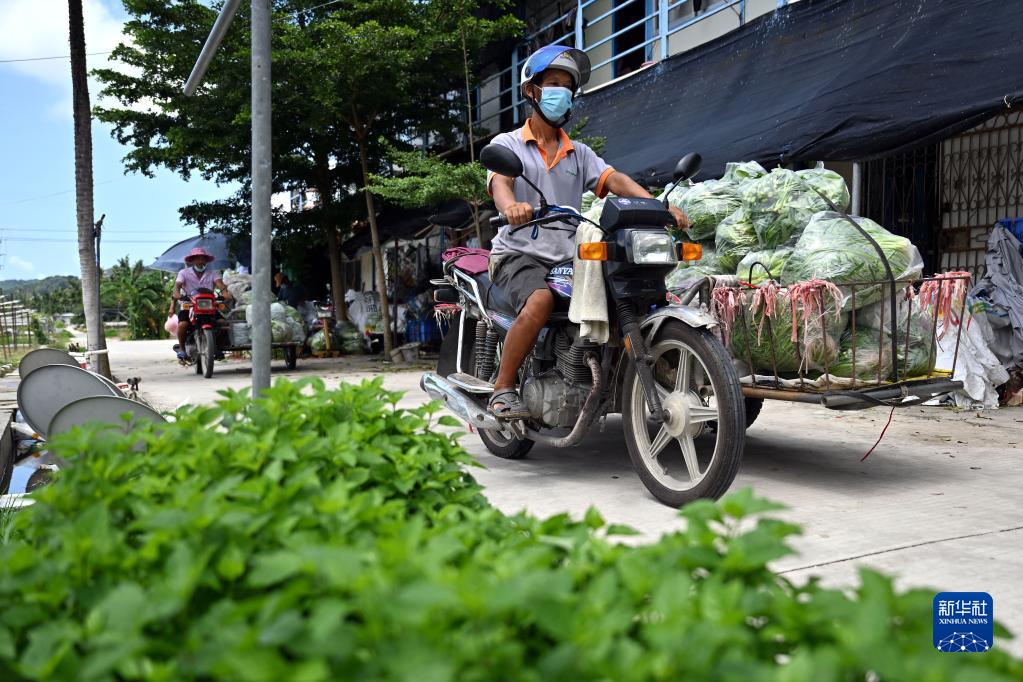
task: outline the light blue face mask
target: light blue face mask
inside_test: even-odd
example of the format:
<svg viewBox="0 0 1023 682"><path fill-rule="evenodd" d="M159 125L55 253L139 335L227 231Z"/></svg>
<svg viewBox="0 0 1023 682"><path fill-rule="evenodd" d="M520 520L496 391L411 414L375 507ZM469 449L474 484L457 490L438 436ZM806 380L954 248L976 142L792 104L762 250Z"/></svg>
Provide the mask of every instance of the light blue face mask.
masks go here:
<svg viewBox="0 0 1023 682"><path fill-rule="evenodd" d="M553 124L555 124L563 119L572 107L572 99L573 93L569 88L554 86L543 87L541 97L539 101L539 107L543 115Z"/></svg>
<svg viewBox="0 0 1023 682"><path fill-rule="evenodd" d="M207 267L207 263L204 263L200 264L195 264L191 267L197 272L200 273L205 271Z"/></svg>

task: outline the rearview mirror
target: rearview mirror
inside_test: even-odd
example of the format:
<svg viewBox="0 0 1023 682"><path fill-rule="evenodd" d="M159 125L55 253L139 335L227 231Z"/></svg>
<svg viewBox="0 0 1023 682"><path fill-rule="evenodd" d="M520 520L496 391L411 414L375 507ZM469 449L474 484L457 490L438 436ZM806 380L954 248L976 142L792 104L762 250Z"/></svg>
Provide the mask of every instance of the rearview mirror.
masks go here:
<svg viewBox="0 0 1023 682"><path fill-rule="evenodd" d="M702 158L700 154L695 152L686 155L678 162L674 170L673 179L676 183L692 178L699 172L702 162Z"/></svg>
<svg viewBox="0 0 1023 682"><path fill-rule="evenodd" d="M500 145L488 144L481 150L479 158L480 162L486 169L503 176L515 178L520 177L523 173L523 167L521 161L516 154L506 147Z"/></svg>

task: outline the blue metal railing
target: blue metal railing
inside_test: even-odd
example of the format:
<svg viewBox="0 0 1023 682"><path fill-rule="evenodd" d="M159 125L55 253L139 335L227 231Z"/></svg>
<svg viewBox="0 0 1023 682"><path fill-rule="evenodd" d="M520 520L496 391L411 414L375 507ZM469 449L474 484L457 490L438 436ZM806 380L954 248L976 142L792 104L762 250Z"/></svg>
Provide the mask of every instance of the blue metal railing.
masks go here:
<svg viewBox="0 0 1023 682"><path fill-rule="evenodd" d="M630 0L593 17L586 17L585 10L596 4L599 0L579 0L577 7L550 21L527 37L512 53L509 66L487 77L477 86L473 125L495 132L501 128L502 114L511 111L513 126L518 124L522 101L519 89L519 76L522 60L521 52L528 53L537 38L558 25L566 25L571 19L571 26L564 34L545 39L545 44L569 44L588 53L610 44L611 56L591 65L594 73L639 50L645 50L645 61L666 59L670 54L669 38L680 31L727 10L736 13L740 27L746 22L746 0L725 0L688 17L671 24L671 14L693 0ZM614 19L618 12L640 1L644 2L647 9L644 16L620 28L614 27ZM615 44L615 39L640 27L646 27L646 39L620 51ZM607 21L612 22L609 34L587 43L587 35ZM510 86L502 88L500 82L510 74ZM778 0L778 7L784 6L788 0ZM655 57L653 48L655 43L660 44ZM511 103L500 107L501 99ZM498 101L498 109L488 105Z"/></svg>

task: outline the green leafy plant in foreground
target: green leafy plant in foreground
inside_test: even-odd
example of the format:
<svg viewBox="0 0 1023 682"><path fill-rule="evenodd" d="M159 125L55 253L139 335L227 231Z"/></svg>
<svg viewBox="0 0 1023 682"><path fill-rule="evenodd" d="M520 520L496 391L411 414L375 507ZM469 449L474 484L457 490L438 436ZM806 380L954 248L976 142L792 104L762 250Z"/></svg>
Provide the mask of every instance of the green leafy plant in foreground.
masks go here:
<svg viewBox="0 0 1023 682"><path fill-rule="evenodd" d="M400 410L378 381L329 390L316 378L297 384L280 381L259 401L229 391L217 406L178 410L175 422L158 431L144 426L128 436L95 430L73 432L53 444L73 464L36 495L37 505L17 513L11 535L0 548L0 679L445 680L969 680L1012 680L1023 675L1021 664L998 650L975 656L940 654L930 647L931 592L895 593L890 579L869 571L853 593L824 589L814 581L799 587L770 571L767 563L791 552L784 543L798 528L758 514L779 508L742 489L717 503L699 502L684 508L685 529L635 548L612 541L627 529L607 525L594 509L581 520L504 514L490 506L465 468L473 462L440 425L455 426L450 418L432 421L429 408Z"/></svg>

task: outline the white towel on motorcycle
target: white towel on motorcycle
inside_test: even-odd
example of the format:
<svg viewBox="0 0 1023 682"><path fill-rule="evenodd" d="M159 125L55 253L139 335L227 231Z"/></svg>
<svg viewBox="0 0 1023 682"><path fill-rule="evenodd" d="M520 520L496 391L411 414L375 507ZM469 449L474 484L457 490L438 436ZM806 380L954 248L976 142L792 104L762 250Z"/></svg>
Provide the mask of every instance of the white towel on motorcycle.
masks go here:
<svg viewBox="0 0 1023 682"><path fill-rule="evenodd" d="M601 344L607 343L609 336L609 319L602 261L580 260L578 253L578 246L584 243L602 241L604 236L600 229L592 225L583 223L576 230L576 253L574 259L572 296L569 308L569 320L580 325L580 340Z"/></svg>

